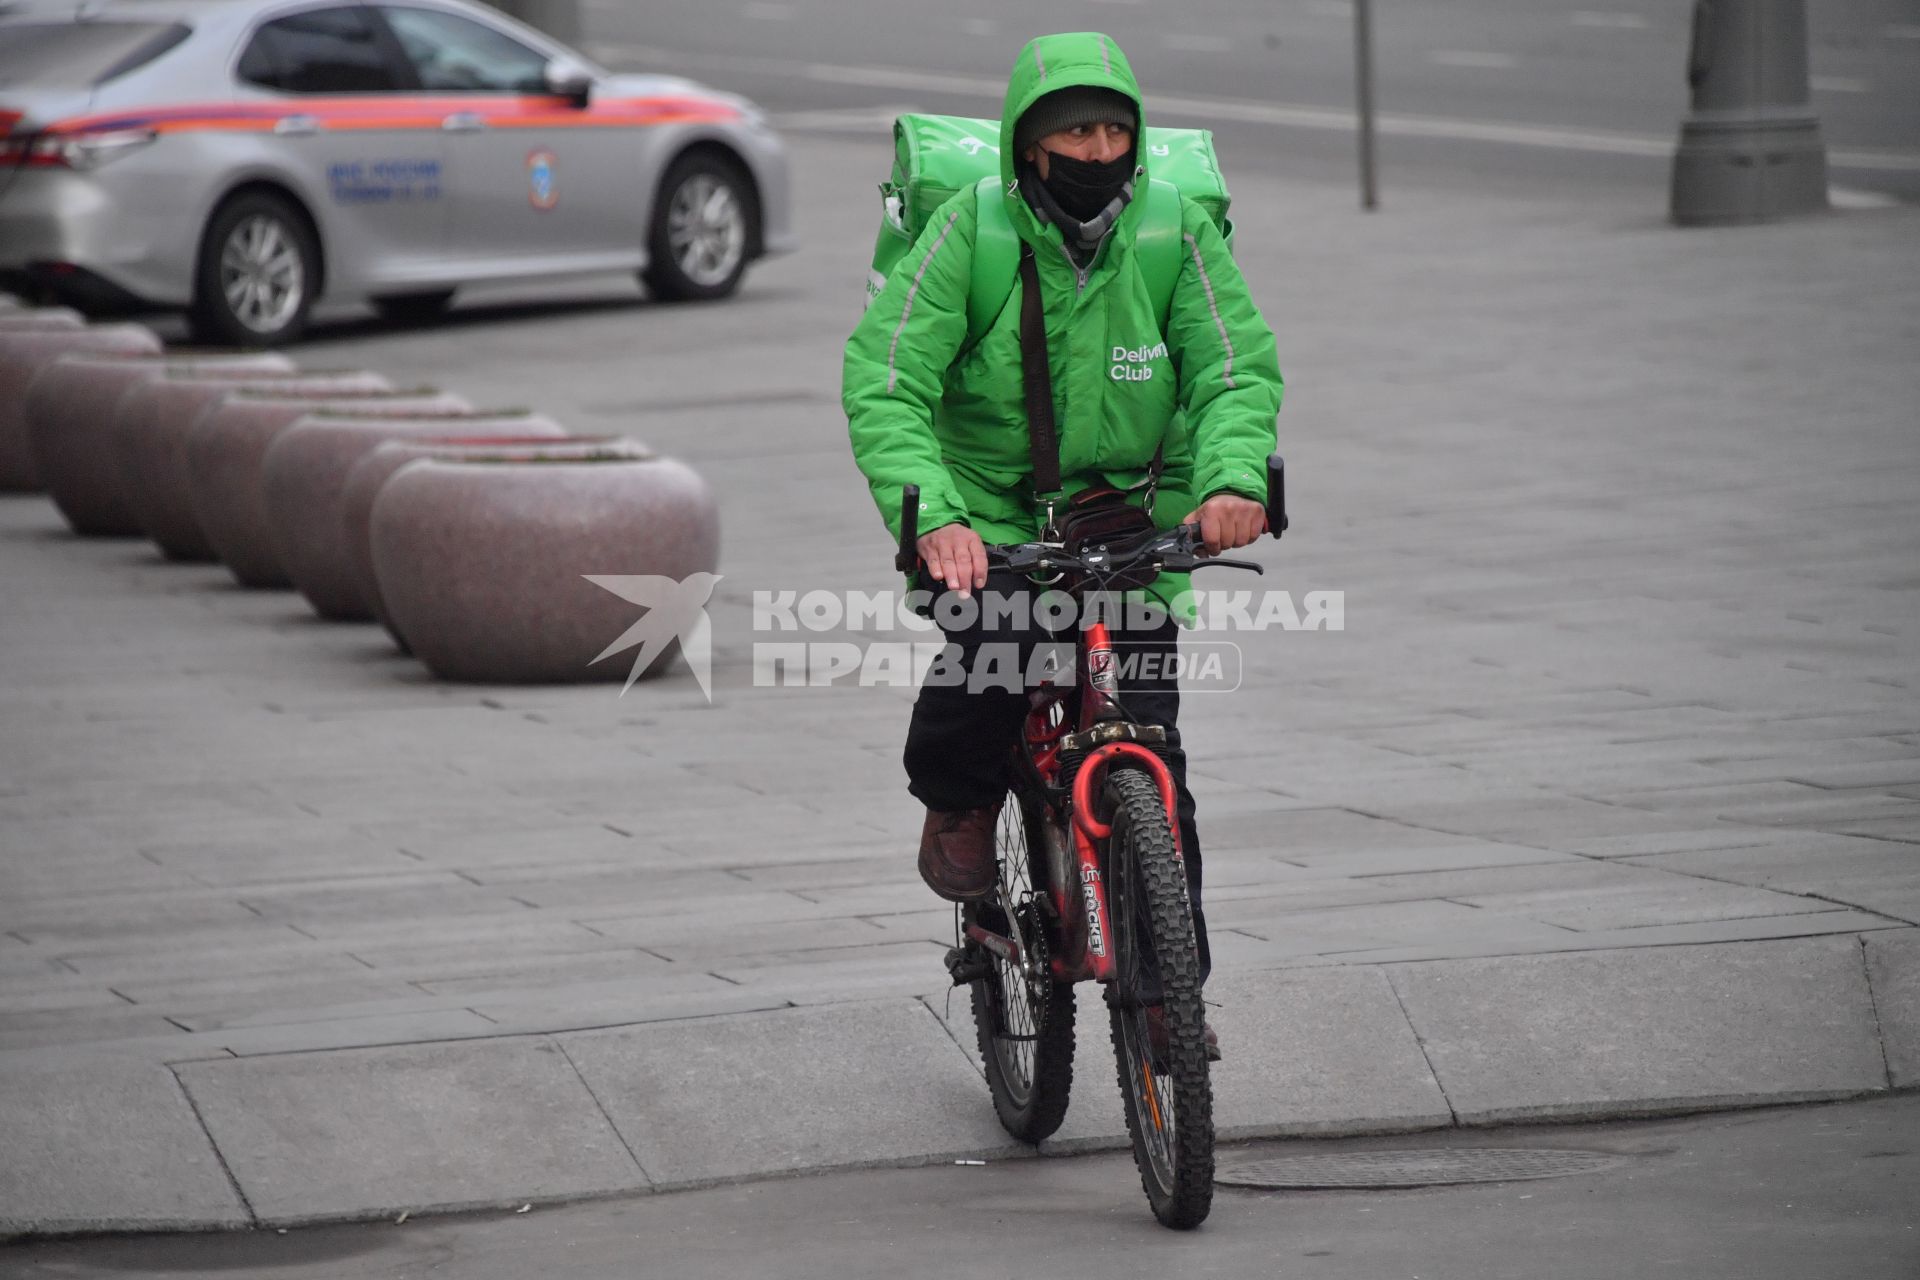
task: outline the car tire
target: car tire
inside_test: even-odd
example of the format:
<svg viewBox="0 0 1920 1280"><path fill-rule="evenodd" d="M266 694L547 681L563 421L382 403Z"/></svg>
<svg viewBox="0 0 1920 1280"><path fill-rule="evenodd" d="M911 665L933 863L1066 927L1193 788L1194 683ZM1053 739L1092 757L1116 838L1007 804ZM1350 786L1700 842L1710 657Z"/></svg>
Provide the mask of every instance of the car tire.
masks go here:
<svg viewBox="0 0 1920 1280"><path fill-rule="evenodd" d="M704 301L726 297L736 290L758 239L758 207L751 181L739 164L713 153L697 152L682 156L670 166L661 184L648 239L649 265L639 274L653 297L670 301Z"/></svg>
<svg viewBox="0 0 1920 1280"><path fill-rule="evenodd" d="M446 289L379 297L372 300L372 304L378 314L389 323L404 325L423 324L438 319L447 311L455 295L455 290Z"/></svg>
<svg viewBox="0 0 1920 1280"><path fill-rule="evenodd" d="M304 215L289 199L269 192L251 191L234 196L216 209L203 238L196 274L195 297L188 316L196 339L210 344L250 348L274 347L297 337L305 329L319 280L320 256L315 237Z"/></svg>

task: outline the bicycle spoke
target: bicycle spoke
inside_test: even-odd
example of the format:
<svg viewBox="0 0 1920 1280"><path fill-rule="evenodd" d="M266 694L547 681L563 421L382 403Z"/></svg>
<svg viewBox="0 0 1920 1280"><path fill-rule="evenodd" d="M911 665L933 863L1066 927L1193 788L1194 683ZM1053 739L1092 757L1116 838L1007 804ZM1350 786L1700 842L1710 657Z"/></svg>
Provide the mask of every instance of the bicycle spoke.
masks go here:
<svg viewBox="0 0 1920 1280"><path fill-rule="evenodd" d="M973 983L973 1003L978 1040L997 1113L1010 1134L1035 1142L1052 1133L1064 1117L1071 1074L1074 1011L1071 988L1053 981L1049 966L1048 943L1036 903L1034 848L1028 833L1029 816L1016 792L1004 803L996 832L999 878L995 898L969 910L968 921L1017 941L1022 958L1017 962L989 953L990 977Z"/></svg>

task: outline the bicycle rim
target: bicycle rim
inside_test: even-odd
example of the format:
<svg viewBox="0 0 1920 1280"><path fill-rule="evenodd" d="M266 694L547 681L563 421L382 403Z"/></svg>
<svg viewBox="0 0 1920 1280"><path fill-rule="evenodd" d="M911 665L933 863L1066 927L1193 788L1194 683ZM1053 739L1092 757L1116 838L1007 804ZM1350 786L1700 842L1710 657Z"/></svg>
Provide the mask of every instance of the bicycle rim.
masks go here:
<svg viewBox="0 0 1920 1280"><path fill-rule="evenodd" d="M1003 930L1020 940L1025 963L1018 964L988 952L992 976L972 984L972 1002L978 1043L997 1114L1010 1135L1035 1143L1055 1132L1064 1118L1071 1086L1075 1007L1071 986L1054 982L1047 970L1047 940L1034 880L1044 858L1030 840L1038 822L1015 792L1004 803L995 839L1001 877L994 899L971 910L968 917L997 932Z"/></svg>
<svg viewBox="0 0 1920 1280"><path fill-rule="evenodd" d="M1105 791L1113 813L1107 876L1116 978L1110 997L1111 1032L1130 1137L1143 1186L1156 1217L1165 1225L1182 1229L1197 1226L1210 1212L1214 1164L1212 1098L1204 1040L1204 1011L1185 876L1157 787L1150 776L1136 769L1116 768L1108 776ZM1146 1007L1157 999L1164 1013L1168 1041L1164 1053L1154 1052Z"/></svg>

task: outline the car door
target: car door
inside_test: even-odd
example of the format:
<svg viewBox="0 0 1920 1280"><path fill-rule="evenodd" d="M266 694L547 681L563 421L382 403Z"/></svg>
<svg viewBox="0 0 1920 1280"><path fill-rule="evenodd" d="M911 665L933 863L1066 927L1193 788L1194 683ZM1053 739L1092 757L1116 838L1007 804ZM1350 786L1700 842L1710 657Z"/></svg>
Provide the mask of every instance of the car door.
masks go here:
<svg viewBox="0 0 1920 1280"><path fill-rule="evenodd" d="M609 127L594 111L547 92L544 72L551 55L501 28L453 10L421 4L388 4L377 6L423 88L445 107L452 254L466 278L630 265L638 260L642 237L637 225L641 196L638 162L625 152L624 129Z"/></svg>
<svg viewBox="0 0 1920 1280"><path fill-rule="evenodd" d="M444 177L445 140L437 113L422 107L411 70L388 34L365 5L345 2L278 14L258 25L245 40L234 72L241 97L265 97L284 107L271 126L273 162L297 176L320 229L331 292L430 283L446 273L449 204Z"/></svg>

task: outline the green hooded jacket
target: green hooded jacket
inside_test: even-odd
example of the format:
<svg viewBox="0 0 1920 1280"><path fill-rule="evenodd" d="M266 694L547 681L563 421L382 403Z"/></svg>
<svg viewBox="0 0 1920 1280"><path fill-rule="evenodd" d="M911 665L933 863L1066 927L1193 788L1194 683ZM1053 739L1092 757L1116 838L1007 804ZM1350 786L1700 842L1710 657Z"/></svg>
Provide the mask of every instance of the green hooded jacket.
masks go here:
<svg viewBox="0 0 1920 1280"><path fill-rule="evenodd" d="M1069 257L1058 227L1041 222L1017 188L1014 124L1037 99L1060 88L1090 85L1116 90L1140 104L1139 88L1120 48L1104 34L1074 33L1037 38L1023 49L1010 80L1001 119L1001 192L1013 225L1034 251L1045 311L1063 484L1067 495L1103 482L1125 488L1144 481L1156 448L1164 443L1166 467L1154 508L1156 524L1170 528L1211 495L1227 491L1265 502L1265 458L1275 447L1282 383L1274 340L1210 216L1192 200L1181 201L1185 256L1164 332L1133 252L1152 157L1138 154L1134 196L1084 272ZM854 453L891 535L898 539L901 492L907 483L920 486L920 533L956 522L968 523L990 545L1036 538L1045 516L1034 501L1019 336L1022 283L1016 277L1009 300L977 344L968 350L967 302L977 221L976 192L964 189L939 208L846 343L842 394ZM1167 601L1185 582L1169 574L1154 592Z"/></svg>

